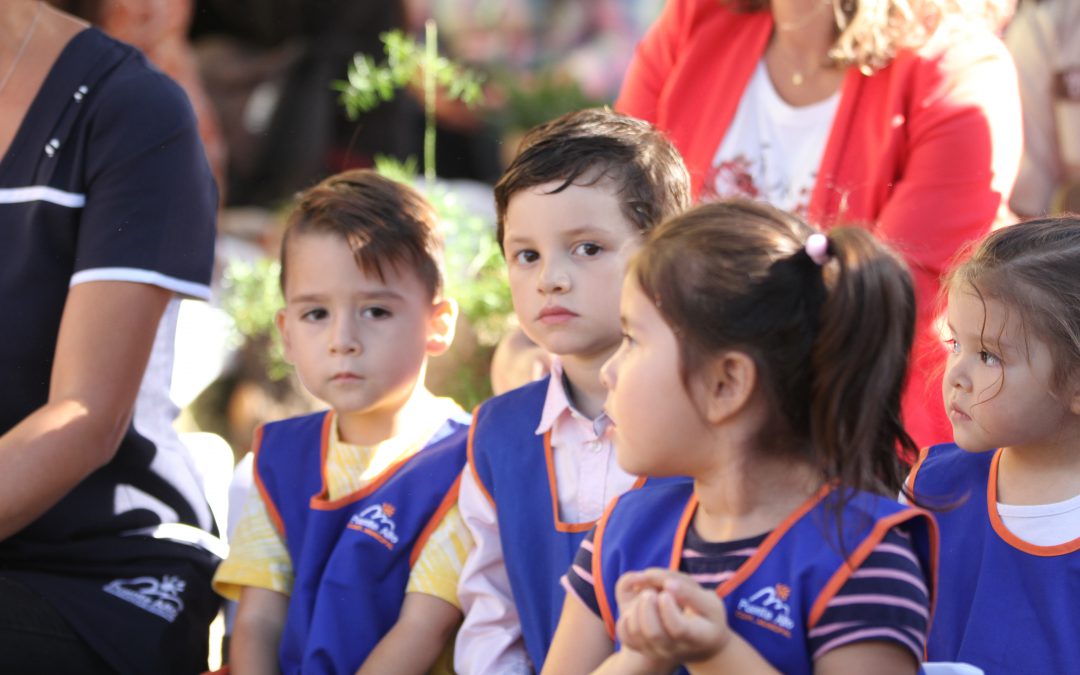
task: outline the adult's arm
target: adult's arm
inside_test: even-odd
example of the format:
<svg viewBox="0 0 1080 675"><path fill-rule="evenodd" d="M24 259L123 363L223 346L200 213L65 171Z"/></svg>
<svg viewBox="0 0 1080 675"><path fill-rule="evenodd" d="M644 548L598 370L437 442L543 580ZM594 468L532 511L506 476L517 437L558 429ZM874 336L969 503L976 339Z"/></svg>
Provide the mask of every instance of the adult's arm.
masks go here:
<svg viewBox="0 0 1080 675"><path fill-rule="evenodd" d="M86 145L77 159L78 181L69 188L84 194L85 204L80 207L69 284L53 354L47 400L0 438L0 540L14 535L58 502L86 477L113 459L130 422L136 398L163 312L175 293L208 298L213 251L216 193L198 137L190 107L177 86L155 70L131 63L131 56L96 86L85 101L86 133L78 140ZM74 151L74 140L61 146L61 152Z"/></svg>
<svg viewBox="0 0 1080 675"><path fill-rule="evenodd" d="M55 353L48 401L0 438L0 528L0 541L14 534L48 510L89 474L112 460L130 421L134 403L161 317L172 293L158 286L127 282L104 281L83 283L72 287L64 308Z"/></svg>

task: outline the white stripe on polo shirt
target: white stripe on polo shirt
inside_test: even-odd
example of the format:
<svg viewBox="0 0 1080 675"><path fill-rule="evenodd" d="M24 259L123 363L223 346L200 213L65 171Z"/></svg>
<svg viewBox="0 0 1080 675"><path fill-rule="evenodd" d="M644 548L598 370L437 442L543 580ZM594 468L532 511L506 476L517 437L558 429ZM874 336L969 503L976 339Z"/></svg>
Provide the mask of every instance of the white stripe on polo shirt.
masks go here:
<svg viewBox="0 0 1080 675"><path fill-rule="evenodd" d="M138 268L116 267L83 270L71 275L70 286L93 281L127 281L152 285L156 286L198 299L208 300L210 296L210 286L165 275L158 272Z"/></svg>
<svg viewBox="0 0 1080 675"><path fill-rule="evenodd" d="M67 192L47 186L38 185L16 188L0 188L0 204L10 204L43 201L71 208L81 208L85 206L86 198L84 194Z"/></svg>

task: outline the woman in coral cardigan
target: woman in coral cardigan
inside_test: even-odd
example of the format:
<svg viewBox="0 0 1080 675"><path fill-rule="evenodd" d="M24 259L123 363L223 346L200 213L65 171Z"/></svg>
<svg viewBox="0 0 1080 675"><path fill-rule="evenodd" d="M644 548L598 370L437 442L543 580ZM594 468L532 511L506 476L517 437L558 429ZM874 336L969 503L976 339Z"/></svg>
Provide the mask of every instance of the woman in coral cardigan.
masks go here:
<svg viewBox="0 0 1080 675"><path fill-rule="evenodd" d="M1020 159L1022 132L1015 69L1003 44L985 27L999 19L991 12L1001 0L985 0L986 10L976 20L947 8L948 0L671 0L638 48L615 107L650 121L669 133L690 168L695 194L702 200L748 195L796 212L825 229L838 224L862 224L897 249L908 262L917 284L918 331L903 409L907 427L920 445L949 435L938 386L945 352L933 327L940 274L960 248L985 234L1005 210Z"/></svg>

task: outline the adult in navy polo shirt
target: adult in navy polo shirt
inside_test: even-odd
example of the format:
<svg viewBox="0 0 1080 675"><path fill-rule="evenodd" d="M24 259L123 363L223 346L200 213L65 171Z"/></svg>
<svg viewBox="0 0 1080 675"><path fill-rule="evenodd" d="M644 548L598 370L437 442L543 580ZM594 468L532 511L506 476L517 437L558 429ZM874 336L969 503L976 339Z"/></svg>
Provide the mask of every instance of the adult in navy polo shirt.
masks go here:
<svg viewBox="0 0 1080 675"><path fill-rule="evenodd" d="M196 672L206 664L207 624L216 608L208 585L216 562L212 519L191 462L170 426L176 412L167 396L177 305L181 296L206 297L212 264L216 195L189 104L178 87L148 64L137 51L36 0L5 0L0 5L0 487L0 672Z"/></svg>

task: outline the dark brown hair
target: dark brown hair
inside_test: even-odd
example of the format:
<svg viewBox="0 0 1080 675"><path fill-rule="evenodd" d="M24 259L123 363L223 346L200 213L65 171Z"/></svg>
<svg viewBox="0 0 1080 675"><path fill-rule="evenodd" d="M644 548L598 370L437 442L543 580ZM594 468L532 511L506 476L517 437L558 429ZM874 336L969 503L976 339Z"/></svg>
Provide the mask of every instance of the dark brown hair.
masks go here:
<svg viewBox="0 0 1080 675"><path fill-rule="evenodd" d="M687 383L704 359L730 348L748 354L757 364L760 385L773 413L761 431L760 446L778 453L796 453L820 466L824 480L895 497L902 487L903 470L896 452L898 447L916 450L900 420L900 402L914 330L914 295L912 280L901 260L862 229L837 228L827 234L831 259L820 267L804 250L805 239L815 231L796 217L761 203L737 200L700 206L668 221L651 232L629 271L678 337L683 381Z"/></svg>
<svg viewBox="0 0 1080 675"><path fill-rule="evenodd" d="M612 181L624 216L637 228L645 231L690 205L689 175L681 156L665 136L648 123L603 107L587 109L566 114L532 129L523 139L516 155L495 187L497 239L501 247L504 237L506 212L511 198L520 191L556 181L562 182L552 193L558 193L573 184L591 186L604 179Z"/></svg>
<svg viewBox="0 0 1080 675"><path fill-rule="evenodd" d="M970 256L951 270L942 291L964 286L975 292L984 301L991 299L1003 303L1009 312L1017 312L1025 331L1029 330L1049 346L1054 362L1054 385L1060 390L1080 375L1080 217L1073 215L1032 220L998 230L977 244Z"/></svg>
<svg viewBox="0 0 1080 675"><path fill-rule="evenodd" d="M284 293L287 279L287 256L289 243L294 237L309 234L331 234L339 236L351 249L360 269L383 280L386 265L402 270L411 270L416 273L433 299L442 292L442 256L443 242L438 230L437 217L432 207L418 191L404 184L386 178L370 170L351 170L330 177L298 195L297 203L289 219L281 246L281 262L280 283Z"/></svg>

